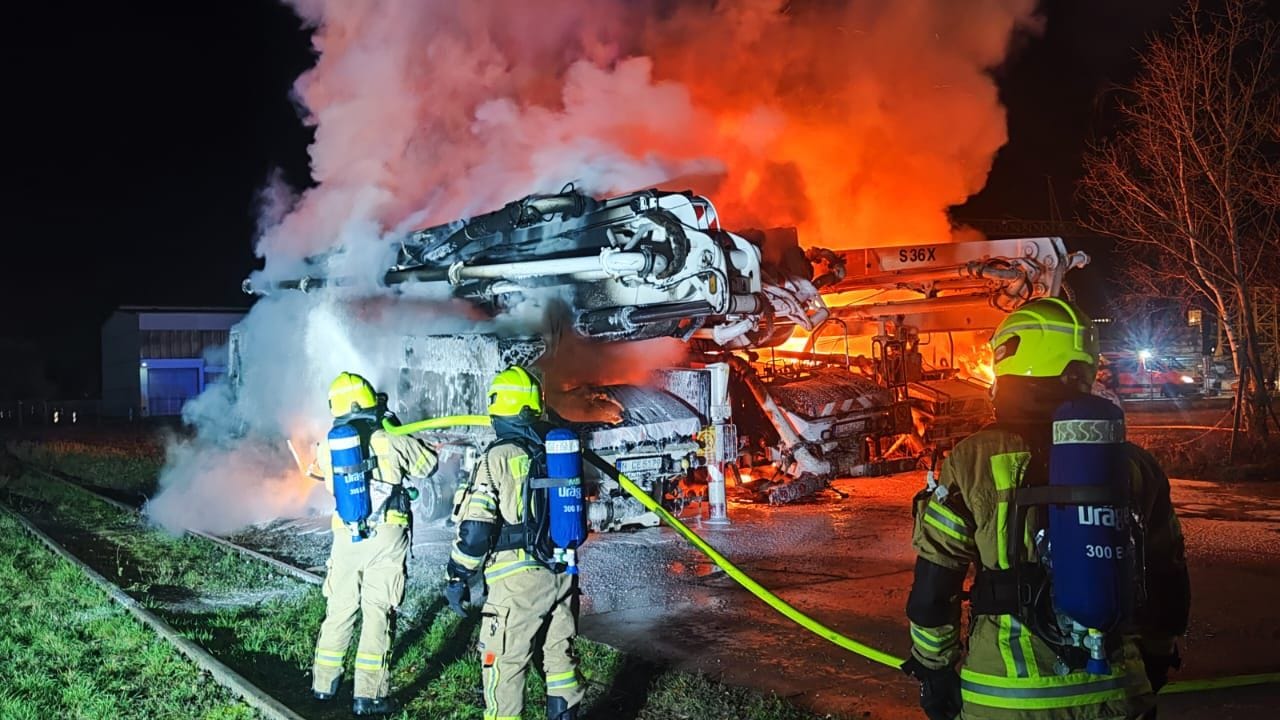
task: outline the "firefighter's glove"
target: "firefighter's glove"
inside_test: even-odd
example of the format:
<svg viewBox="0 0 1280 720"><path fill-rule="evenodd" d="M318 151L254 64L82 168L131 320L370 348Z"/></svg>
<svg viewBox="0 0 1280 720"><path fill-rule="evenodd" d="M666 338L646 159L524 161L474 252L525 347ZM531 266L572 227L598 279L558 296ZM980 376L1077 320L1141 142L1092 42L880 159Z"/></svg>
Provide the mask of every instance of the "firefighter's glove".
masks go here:
<svg viewBox="0 0 1280 720"><path fill-rule="evenodd" d="M450 578L444 590L444 596L448 603L449 608L456 614L464 618L468 615L464 605L470 601L470 594L468 584L464 579L456 578Z"/></svg>
<svg viewBox="0 0 1280 720"><path fill-rule="evenodd" d="M920 704L929 720L955 720L961 710L961 688L959 675L952 666L936 669L928 668L913 657L900 666L903 672L919 680L921 688L920 693Z"/></svg>
<svg viewBox="0 0 1280 720"><path fill-rule="evenodd" d="M1149 655L1143 652L1143 660L1147 676L1150 682L1153 692L1157 692L1169 683L1169 671L1181 668L1182 661L1178 647L1174 645L1172 653L1165 655Z"/></svg>

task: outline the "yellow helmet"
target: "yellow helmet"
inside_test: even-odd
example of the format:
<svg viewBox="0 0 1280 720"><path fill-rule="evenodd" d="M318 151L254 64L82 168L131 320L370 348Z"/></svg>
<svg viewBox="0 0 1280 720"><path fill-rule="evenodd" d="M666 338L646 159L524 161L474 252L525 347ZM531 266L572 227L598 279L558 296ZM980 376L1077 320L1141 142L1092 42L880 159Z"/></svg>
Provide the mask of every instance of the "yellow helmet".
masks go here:
<svg viewBox="0 0 1280 720"><path fill-rule="evenodd" d="M1091 319L1074 304L1058 298L1048 297L1029 302L1008 315L996 330L990 342L994 356L994 371L996 376L1059 377L1065 373L1070 363L1079 361L1096 370L1099 354L1099 343L1095 327Z"/></svg>
<svg viewBox="0 0 1280 720"><path fill-rule="evenodd" d="M512 366L496 375L490 385L488 393L488 411L491 416L514 417L520 415L524 409L528 408L537 415L542 415L543 406L540 383L522 366Z"/></svg>
<svg viewBox="0 0 1280 720"><path fill-rule="evenodd" d="M377 398L373 387L366 379L359 375L352 373L344 372L339 374L329 387L328 396L329 406L333 417L340 417L359 410L370 410L375 408L377 404Z"/></svg>

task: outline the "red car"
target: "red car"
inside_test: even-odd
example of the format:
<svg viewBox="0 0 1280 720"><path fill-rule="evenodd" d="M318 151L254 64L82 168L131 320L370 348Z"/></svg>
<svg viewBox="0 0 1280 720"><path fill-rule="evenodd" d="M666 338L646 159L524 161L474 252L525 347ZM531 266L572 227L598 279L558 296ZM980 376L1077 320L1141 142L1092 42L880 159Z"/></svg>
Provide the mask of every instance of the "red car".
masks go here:
<svg viewBox="0 0 1280 720"><path fill-rule="evenodd" d="M1190 368L1173 358L1154 358L1140 353L1133 354L1104 356L1100 362L1099 379L1103 384L1121 397L1168 397L1187 397L1202 394L1204 386L1203 375L1197 370Z"/></svg>

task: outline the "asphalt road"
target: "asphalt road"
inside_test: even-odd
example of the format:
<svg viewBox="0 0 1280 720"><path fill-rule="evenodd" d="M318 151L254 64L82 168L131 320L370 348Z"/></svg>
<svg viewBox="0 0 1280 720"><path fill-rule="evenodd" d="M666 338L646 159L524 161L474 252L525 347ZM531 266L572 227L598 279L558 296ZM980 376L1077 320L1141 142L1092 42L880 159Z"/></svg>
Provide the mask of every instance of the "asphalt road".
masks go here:
<svg viewBox="0 0 1280 720"><path fill-rule="evenodd" d="M853 717L918 717L915 686L897 672L859 658L793 625L719 573L669 529L654 529L635 533L597 536L584 551L584 634L657 661L706 672L732 683L775 692L813 710ZM903 613L914 559L910 550L910 497L923 483L922 473L836 482L847 498L828 493L805 503L778 508L738 504L731 506L733 525L726 530L701 529L704 536L753 577L808 614L849 636L902 657L910 650ZM1193 586L1193 615L1182 649L1186 662L1177 680L1280 671L1280 616L1275 609L1280 583L1280 482L1229 486L1178 479L1172 493L1186 533ZM1280 687L1270 686L1162 698L1162 717L1228 719L1270 717L1280 700Z"/></svg>
<svg viewBox="0 0 1280 720"><path fill-rule="evenodd" d="M916 685L895 670L873 664L803 630L743 590L669 529L655 528L637 532L594 535L582 552L583 634L659 663L700 671L736 684L779 694L816 711L847 717L919 718ZM922 472L888 477L841 480L835 486L848 497L829 493L782 508L732 502L730 528L694 527L748 574L809 615L848 636L901 657L910 652L904 611L912 569L910 499L923 484ZM1280 670L1280 482L1229 484L1173 480L1173 496L1185 533L1194 592L1191 627L1182 644L1186 664L1175 679L1200 679ZM1280 685L1163 697L1161 717L1239 720L1276 716ZM1224 402L1198 400L1157 403L1126 403L1130 426L1213 425L1228 411ZM434 594L453 534L439 522L419 525L415 532L411 595ZM319 566L327 550L327 518L290 522L265 533L276 550Z"/></svg>

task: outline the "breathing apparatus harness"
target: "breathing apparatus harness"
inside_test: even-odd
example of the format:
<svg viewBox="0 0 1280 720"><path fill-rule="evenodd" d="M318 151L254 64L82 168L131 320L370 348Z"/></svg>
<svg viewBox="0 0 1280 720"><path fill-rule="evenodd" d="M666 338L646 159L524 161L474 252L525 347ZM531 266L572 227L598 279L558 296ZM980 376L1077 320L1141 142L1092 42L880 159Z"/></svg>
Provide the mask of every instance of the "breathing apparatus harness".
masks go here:
<svg viewBox="0 0 1280 720"><path fill-rule="evenodd" d="M374 473L378 466L378 459L371 449L372 434L381 426L383 414L375 408L350 413L337 417L327 438L329 444L336 512L351 532L351 542L359 542L376 534L369 524L369 518L385 518L389 511L401 512L408 519L410 535L412 532L412 491L401 484L391 484L389 495L374 509L371 503L372 482L376 480Z"/></svg>
<svg viewBox="0 0 1280 720"><path fill-rule="evenodd" d="M1091 479L1090 483L1065 484L1059 480L1063 472L1087 477L1090 467L1051 470L1053 428L1047 423L1032 424L997 422L992 428L1020 435L1030 450L1030 461L1009 502L1012 517L1006 526L1009 569L979 568L969 592L973 615L1013 615L1056 654L1055 672L1062 674L1086 669L1093 674L1109 674L1106 658L1119 646L1123 634L1131 631L1136 608L1146 602L1142 540L1144 532L1143 521L1129 499L1128 478ZM1054 564L1067 565L1075 537L1063 533L1079 532L1075 519L1097 520L1097 508L1112 508L1110 532L1097 523L1083 529L1111 533L1111 541L1086 547L1108 548L1085 560L1104 564L1100 574L1079 588L1060 578L1056 589ZM1105 627L1083 625L1062 606L1096 603L1111 608L1102 614L1110 618L1096 623ZM1028 561L1025 539L1031 536L1036 561ZM1030 509L1037 508L1038 521L1029 525ZM1107 590L1119 588L1108 597Z"/></svg>
<svg viewBox="0 0 1280 720"><path fill-rule="evenodd" d="M493 551L522 550L532 559L555 573L577 574L576 549L586 537L581 491L581 457L576 436L570 431L559 428L547 430L528 422L495 417L493 424L500 437L485 449L485 461L490 477L494 474L488 466L490 451L499 446L514 445L529 458L529 469L521 488L523 516L519 523L501 523L492 546Z"/></svg>
<svg viewBox="0 0 1280 720"><path fill-rule="evenodd" d="M541 440L534 442L524 436L500 438L489 445L485 452L485 462L487 467L489 452L498 447L509 445L519 448L529 459L528 473L525 480L521 485L522 497L522 506L525 510L522 522L514 524L503 522L494 545L494 550L526 549L532 551L538 534L545 534L546 526L546 514L540 496L535 497L533 487L535 479L546 476L545 448Z"/></svg>

